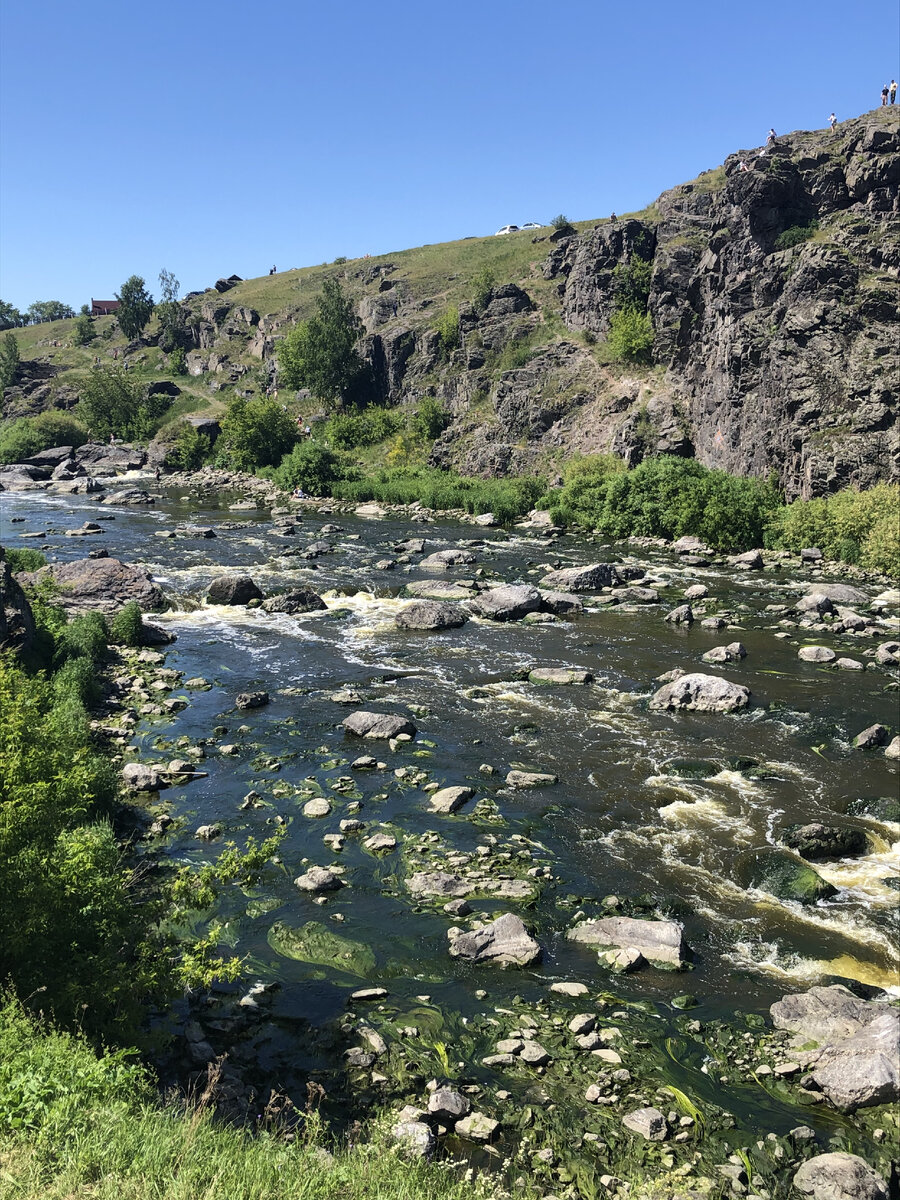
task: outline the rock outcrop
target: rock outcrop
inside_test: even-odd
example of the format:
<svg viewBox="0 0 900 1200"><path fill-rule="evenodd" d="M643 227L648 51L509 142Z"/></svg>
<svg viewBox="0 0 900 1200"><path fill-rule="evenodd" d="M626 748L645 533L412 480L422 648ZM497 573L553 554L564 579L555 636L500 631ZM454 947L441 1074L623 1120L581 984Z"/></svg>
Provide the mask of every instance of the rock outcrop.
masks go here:
<svg viewBox="0 0 900 1200"><path fill-rule="evenodd" d="M76 610L93 610L112 614L129 601L136 601L143 611L157 611L164 607L163 592L145 569L108 557L100 559L85 558L63 563L54 563L29 573L20 573L19 579L22 584L37 585L49 579L60 589L56 601L65 608Z"/></svg>

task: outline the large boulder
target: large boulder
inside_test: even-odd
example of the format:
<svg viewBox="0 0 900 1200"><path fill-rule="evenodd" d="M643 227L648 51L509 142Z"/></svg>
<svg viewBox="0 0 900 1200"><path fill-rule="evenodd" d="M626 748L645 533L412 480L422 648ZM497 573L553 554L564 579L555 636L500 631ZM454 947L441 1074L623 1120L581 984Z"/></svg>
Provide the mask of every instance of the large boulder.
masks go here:
<svg viewBox="0 0 900 1200"><path fill-rule="evenodd" d="M503 585L484 592L480 594L470 602L470 607L478 615L491 620L504 621L516 621L528 613L538 611L542 605L541 593L532 585Z"/></svg>
<svg viewBox="0 0 900 1200"><path fill-rule="evenodd" d="M783 844L808 860L857 856L867 853L868 841L864 832L856 829L827 826L818 822L814 822L800 826L794 826L785 831L782 837Z"/></svg>
<svg viewBox="0 0 900 1200"><path fill-rule="evenodd" d="M17 577L24 586L36 586L48 579L60 589L56 601L67 609L99 611L112 614L129 601L135 601L143 611L161 610L164 606L164 594L145 569L108 557L100 559L86 558L63 563L54 563L30 573L22 573Z"/></svg>
<svg viewBox="0 0 900 1200"><path fill-rule="evenodd" d="M853 1036L870 1024L884 1009L883 1005L861 999L843 985L836 984L828 986L816 986L803 993L789 994L770 1006L770 1013L774 1026L796 1034L801 1042L810 1041L822 1044L844 1040Z"/></svg>
<svg viewBox="0 0 900 1200"><path fill-rule="evenodd" d="M609 917L587 921L571 929L567 935L569 939L601 950L616 949L635 949L649 962L671 968L681 968L690 957L691 952L683 937L683 925L676 921L629 918L625 917Z"/></svg>
<svg viewBox="0 0 900 1200"><path fill-rule="evenodd" d="M223 575L213 579L208 588L206 596L206 603L211 604L235 606L248 604L252 600L262 600L263 594L251 577L246 575L229 576Z"/></svg>
<svg viewBox="0 0 900 1200"><path fill-rule="evenodd" d="M884 1179L859 1156L844 1152L833 1152L816 1156L804 1162L794 1175L793 1184L798 1192L815 1200L888 1200L888 1189Z"/></svg>
<svg viewBox="0 0 900 1200"><path fill-rule="evenodd" d="M342 723L346 732L361 737L372 739L388 739L403 735L414 737L417 731L415 725L407 719L397 715L368 712L360 710L349 715Z"/></svg>
<svg viewBox="0 0 900 1200"><path fill-rule="evenodd" d="M396 614L395 623L399 628L432 631L436 631L460 627L468 621L468 615L459 605L435 600L420 600L409 603Z"/></svg>
<svg viewBox="0 0 900 1200"><path fill-rule="evenodd" d="M836 889L819 875L817 871L802 860L787 852L769 848L749 855L746 861L746 875L752 885L780 899L798 902L802 904L813 904L836 895Z"/></svg>
<svg viewBox="0 0 900 1200"><path fill-rule="evenodd" d="M310 589L300 588L268 598L263 603L261 607L268 613L285 613L291 615L326 610L327 605L318 594Z"/></svg>
<svg viewBox="0 0 900 1200"><path fill-rule="evenodd" d="M74 451L74 456L80 464L85 467L90 475L110 476L140 469L146 460L146 452L127 444L86 443Z"/></svg>
<svg viewBox="0 0 900 1200"><path fill-rule="evenodd" d="M649 703L649 707L654 710L680 710L728 713L746 707L749 703L751 693L747 687L732 683L720 677L699 673L689 673L667 683L654 694Z"/></svg>
<svg viewBox="0 0 900 1200"><path fill-rule="evenodd" d="M551 571L540 580L540 588L566 592L589 591L598 591L605 587L610 587L622 581L614 565L607 563L594 563L585 566L565 568Z"/></svg>
<svg viewBox="0 0 900 1200"><path fill-rule="evenodd" d="M530 935L521 919L514 914L506 913L477 930L464 933L452 929L448 932L450 955L478 963L491 962L500 965L527 966L541 957L541 948L537 941Z"/></svg>
<svg viewBox="0 0 900 1200"><path fill-rule="evenodd" d="M406 591L411 595L418 598L442 601L449 601L472 598L473 593L472 588L451 581L425 580L408 583Z"/></svg>
<svg viewBox="0 0 900 1200"><path fill-rule="evenodd" d="M470 551L458 549L448 549L431 554L420 561L420 567L427 569L445 570L454 566L475 563L476 555Z"/></svg>

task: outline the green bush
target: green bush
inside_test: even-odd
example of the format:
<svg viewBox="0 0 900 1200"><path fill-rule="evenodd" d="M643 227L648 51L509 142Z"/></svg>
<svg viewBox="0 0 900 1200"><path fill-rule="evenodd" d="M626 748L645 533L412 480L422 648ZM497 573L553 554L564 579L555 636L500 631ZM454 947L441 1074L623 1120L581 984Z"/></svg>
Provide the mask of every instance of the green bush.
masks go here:
<svg viewBox="0 0 900 1200"><path fill-rule="evenodd" d="M212 458L212 442L209 436L201 432L189 421L182 421L176 426L174 442L166 453L166 465L178 470L189 471L197 469Z"/></svg>
<svg viewBox="0 0 900 1200"><path fill-rule="evenodd" d="M320 444L308 440L295 445L291 452L283 457L280 464L271 474L277 485L285 490L293 491L298 488L313 496L327 496L331 494L332 483L344 476L339 455Z"/></svg>
<svg viewBox="0 0 900 1200"><path fill-rule="evenodd" d="M178 376L183 376L187 374L186 349L182 346L177 346L169 353L168 360L168 364L170 372Z"/></svg>
<svg viewBox="0 0 900 1200"><path fill-rule="evenodd" d="M615 358L621 362L642 363L650 362L654 336L650 314L633 308L615 309L611 315L607 342Z"/></svg>
<svg viewBox="0 0 900 1200"><path fill-rule="evenodd" d="M485 310L490 301L492 292L496 282L494 271L486 265L472 278L472 305L479 314Z"/></svg>
<svg viewBox="0 0 900 1200"><path fill-rule="evenodd" d="M900 553L897 512L900 507L900 485L881 483L864 492L849 488L829 496L805 501L797 500L774 516L767 532L767 545L796 552L805 547L818 547L826 557L860 565L893 576L900 574Z"/></svg>
<svg viewBox="0 0 900 1200"><path fill-rule="evenodd" d="M553 217L550 223L551 227L557 232L574 233L575 230L568 218L565 214L561 213Z"/></svg>
<svg viewBox="0 0 900 1200"><path fill-rule="evenodd" d="M63 412L49 411L30 418L19 418L0 427L0 463L5 464L19 462L49 448L68 445L77 447L88 441L88 433L83 424Z"/></svg>
<svg viewBox="0 0 900 1200"><path fill-rule="evenodd" d="M439 338L442 356L445 360L449 357L452 351L458 347L460 342L460 333L459 310L457 306L450 304L436 320L435 325Z"/></svg>
<svg viewBox="0 0 900 1200"><path fill-rule="evenodd" d="M64 662L54 674L52 679L54 695L59 702L73 702L90 708L100 697L101 692L95 663L89 657L73 657Z"/></svg>
<svg viewBox="0 0 900 1200"><path fill-rule="evenodd" d="M78 615L64 624L58 633L56 660L58 666L73 658L84 658L93 663L97 662L105 655L109 640L109 630L104 616L96 611Z"/></svg>
<svg viewBox="0 0 900 1200"><path fill-rule="evenodd" d="M343 294L340 284L336 280L325 278L321 295L317 297L315 314L292 329L278 343L278 356L282 385L292 388L308 387L316 397L327 403L342 404L354 402L371 390L371 369L356 350L356 343L364 332L354 302Z"/></svg>
<svg viewBox="0 0 900 1200"><path fill-rule="evenodd" d="M18 549L10 548L4 550L3 556L9 565L11 572L33 572L47 565L47 561L45 555L38 551L28 548Z"/></svg>
<svg viewBox="0 0 900 1200"><path fill-rule="evenodd" d="M360 412L337 412L330 417L324 428L325 435L337 448L346 450L378 444L395 434L399 429L402 423L400 416L394 411L375 406L370 406Z"/></svg>
<svg viewBox="0 0 900 1200"><path fill-rule="evenodd" d="M226 414L222 421L222 431L216 453L225 455L230 463L239 470L252 471L259 467L277 465L296 441L296 428L290 417L274 399L263 397L249 399L235 395L228 403Z"/></svg>
<svg viewBox="0 0 900 1200"><path fill-rule="evenodd" d="M641 312L646 312L650 291L651 278L653 266L652 262L635 253L628 263L622 263L615 267L613 273L613 291L616 307L620 310L632 309Z"/></svg>
<svg viewBox="0 0 900 1200"><path fill-rule="evenodd" d="M450 422L450 415L435 397L425 396L419 403L417 411L410 419L410 426L413 434L426 440L433 441L441 434Z"/></svg>
<svg viewBox="0 0 900 1200"><path fill-rule="evenodd" d="M143 621L140 606L134 601L128 601L110 621L109 630L110 639L114 644L136 647L142 645Z"/></svg>
<svg viewBox="0 0 900 1200"><path fill-rule="evenodd" d="M785 250L809 240L818 230L818 222L814 220L803 226L798 225L790 227L782 232L776 239L774 247L778 250Z"/></svg>
<svg viewBox="0 0 900 1200"><path fill-rule="evenodd" d="M79 416L95 437L105 442L111 435L130 441L150 438L157 427L160 420L172 403L171 397L161 393L149 395L146 388L121 367L94 367L81 385L81 399L78 409Z"/></svg>
<svg viewBox="0 0 900 1200"><path fill-rule="evenodd" d="M89 314L83 312L76 321L75 330L75 341L77 345L84 346L89 345L97 336L93 321Z"/></svg>

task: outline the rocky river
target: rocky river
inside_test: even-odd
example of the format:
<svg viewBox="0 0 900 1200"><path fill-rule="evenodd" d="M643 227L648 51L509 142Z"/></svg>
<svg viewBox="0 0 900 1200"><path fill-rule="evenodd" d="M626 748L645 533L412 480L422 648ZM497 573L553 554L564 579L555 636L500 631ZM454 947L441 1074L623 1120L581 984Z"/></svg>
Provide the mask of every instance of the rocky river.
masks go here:
<svg viewBox="0 0 900 1200"><path fill-rule="evenodd" d="M611 544L550 529L540 516L506 530L410 509L371 515L328 505L258 506L243 495L166 486L147 504L101 504L97 496L3 493L2 537L7 546L35 546L54 564L84 560L90 550L147 569L166 606L150 619L177 640L130 657L115 681L113 734L126 762L151 768L150 784L131 771L149 816L139 853L199 864L216 856L224 844L284 832L278 862L252 891L231 887L217 912L226 945L246 961L241 985L220 987L178 1012L180 1056L197 1066L226 1051L234 1099L272 1082L296 1098L314 1081L337 1108L393 1106L395 1120L500 1154L525 1146L532 1169L560 1188L589 1168L615 1190L627 1161L693 1181L717 1170L735 1193L776 1194L779 1158L806 1139L823 1149L854 1149L883 1170L896 1127L857 1117L892 1092L839 1104L815 1074L807 1027L788 1016L773 1033L769 1009L785 995L841 984L866 1001L841 1036L862 1031L900 996L897 950L900 826L897 801L898 590L847 568L772 552L730 560L695 545ZM734 1151L760 1141L755 1173Z"/></svg>

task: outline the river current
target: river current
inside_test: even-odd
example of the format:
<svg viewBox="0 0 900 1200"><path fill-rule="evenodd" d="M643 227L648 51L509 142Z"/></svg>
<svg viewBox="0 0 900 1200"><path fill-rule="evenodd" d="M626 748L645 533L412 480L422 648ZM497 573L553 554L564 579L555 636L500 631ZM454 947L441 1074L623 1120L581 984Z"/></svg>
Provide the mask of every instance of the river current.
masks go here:
<svg viewBox="0 0 900 1200"><path fill-rule="evenodd" d="M195 828L216 821L238 845L284 826L283 869L249 897L234 887L222 907L227 940L252 975L281 983L278 1012L325 1024L344 1010L348 989L379 983L411 1005L424 992L438 1009L463 1014L479 1010L476 989L488 987L492 1001L545 993L550 980L576 980L666 1008L679 993L693 992L705 1017L766 1009L780 994L838 977L899 991L896 956L900 826L846 812L854 800L897 795L897 767L880 751L853 750L853 735L876 722L897 725L897 691L890 672L863 652L897 636L897 606L878 609L876 636L850 638L782 626L767 606L792 604L821 576L790 569L742 572L724 565L688 566L672 551L567 536L551 541L530 529L484 529L449 521L305 511L292 538L275 535L269 511L229 512L234 496L201 500L164 492L153 508L99 508L94 498L4 493L3 541L40 548L51 560L79 558L100 544L123 561L145 565L166 592L172 608L154 619L178 636L166 653L166 666L210 682L209 691L174 689L189 702L182 712L140 720L132 743L140 757L164 762L203 737L236 746L233 756L207 745L206 778L160 794L163 807L177 820L165 851L181 863L211 859L222 844L197 841ZM532 905L473 899L476 912L519 911L544 947L542 964L519 972L476 969L447 956L447 915L416 904L404 888L404 846L437 833L444 854L479 852L521 836L552 875ZM585 594L585 612L543 625L475 620L442 634L400 630L394 623L407 583L422 579L536 582L549 567L620 559L641 565L663 598L658 604L608 606ZM648 968L620 978L598 965L596 954L564 939L574 917L611 894L677 915L695 958L689 975ZM813 821L865 830L870 851L861 857L813 864L837 894L810 906L779 899L751 883L748 864L790 825ZM740 714L666 714L646 707L660 674L678 668L718 674L752 689L752 706ZM303 585L323 595L328 611L296 616L201 604L208 581L220 573L249 573L266 594ZM298 961L275 950L268 934L276 920L295 928L318 921L375 954L362 979L335 963ZM394 748L345 736L340 720L357 708L410 715L419 730L415 741ZM461 544L477 561L436 574L410 562L378 570L397 541L424 536L425 554ZM397 851L375 856L351 836L337 855L323 841L349 815L399 838ZM708 587L707 614L727 613L729 629L675 626L662 619L697 582ZM347 886L321 904L291 883L308 865L341 864ZM455 815L435 815L416 777L420 769L437 785L472 785L476 797ZM803 642L828 645L869 665L866 671L840 671L797 660ZM595 679L588 685L543 686L528 682L527 671L547 666L586 669ZM504 784L511 768L553 773L556 786L516 792ZM707 668L700 656L715 645L739 639L747 649L744 661ZM216 539L156 536L187 522L215 527ZM236 693L267 689L271 704L245 713L235 710ZM109 517L96 538L64 536L100 512ZM320 538L335 548L311 562L291 553ZM332 812L318 820L302 815L305 801L328 796ZM386 766L353 772L352 759L369 752ZM332 697L346 688L360 694L352 707ZM260 807L240 809L251 789L264 799ZM22 542L18 535L43 531L44 540ZM884 587L861 585L873 599Z"/></svg>

